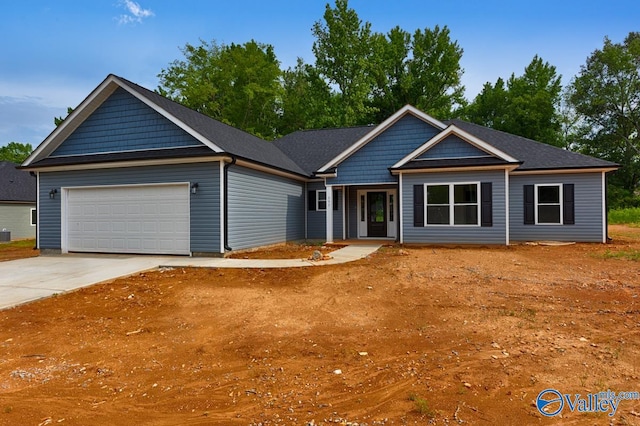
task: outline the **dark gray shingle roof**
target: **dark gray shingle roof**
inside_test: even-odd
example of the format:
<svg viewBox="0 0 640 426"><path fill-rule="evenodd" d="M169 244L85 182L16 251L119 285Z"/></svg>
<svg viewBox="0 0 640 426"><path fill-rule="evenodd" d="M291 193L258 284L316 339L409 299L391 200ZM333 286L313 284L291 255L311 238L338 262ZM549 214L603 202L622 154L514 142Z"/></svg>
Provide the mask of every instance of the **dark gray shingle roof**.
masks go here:
<svg viewBox="0 0 640 426"><path fill-rule="evenodd" d="M17 202L35 202L37 189L36 184L36 178L26 171L15 169L19 165L5 161L0 161L0 202L4 201Z"/></svg>
<svg viewBox="0 0 640 426"><path fill-rule="evenodd" d="M454 119L445 123L452 124L484 141L511 156L523 162L515 171L551 169L598 168L617 167L617 164L607 161L566 150L529 139L460 120Z"/></svg>
<svg viewBox="0 0 640 426"><path fill-rule="evenodd" d="M298 131L287 135L275 141L275 145L285 154L298 164L306 173L310 175L348 148L374 128L370 126L308 130Z"/></svg>

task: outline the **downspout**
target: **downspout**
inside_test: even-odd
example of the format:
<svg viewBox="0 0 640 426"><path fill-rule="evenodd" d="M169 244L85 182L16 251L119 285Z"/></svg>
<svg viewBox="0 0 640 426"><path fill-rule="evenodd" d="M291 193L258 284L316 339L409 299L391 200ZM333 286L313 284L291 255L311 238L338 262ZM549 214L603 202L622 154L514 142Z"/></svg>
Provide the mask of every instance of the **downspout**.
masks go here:
<svg viewBox="0 0 640 426"><path fill-rule="evenodd" d="M228 244L228 187L228 168L236 163L236 158L233 154L229 154L231 160L229 163L225 163L223 170L223 175L224 183L223 187L224 211L224 233L223 237L224 241L224 247L225 251L231 251L232 249Z"/></svg>

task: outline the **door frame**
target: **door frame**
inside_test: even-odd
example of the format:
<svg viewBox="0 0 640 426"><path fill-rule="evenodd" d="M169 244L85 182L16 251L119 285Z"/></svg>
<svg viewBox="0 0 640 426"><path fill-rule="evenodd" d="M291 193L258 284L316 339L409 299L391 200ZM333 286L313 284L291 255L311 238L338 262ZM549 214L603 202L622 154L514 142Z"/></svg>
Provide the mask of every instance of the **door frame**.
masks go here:
<svg viewBox="0 0 640 426"><path fill-rule="evenodd" d="M357 197L356 207L357 239L363 239L369 238L376 239L396 239L398 226L398 208L397 189L375 188L359 189L356 191ZM369 237L367 228L369 211L368 210L369 202L367 192L386 192L386 219L387 235L384 237Z"/></svg>

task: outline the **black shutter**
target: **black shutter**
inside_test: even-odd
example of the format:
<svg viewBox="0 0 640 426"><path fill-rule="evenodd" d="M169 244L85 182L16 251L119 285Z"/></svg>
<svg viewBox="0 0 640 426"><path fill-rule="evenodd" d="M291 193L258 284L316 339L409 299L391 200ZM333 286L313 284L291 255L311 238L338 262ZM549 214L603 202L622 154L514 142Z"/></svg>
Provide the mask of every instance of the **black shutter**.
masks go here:
<svg viewBox="0 0 640 426"><path fill-rule="evenodd" d="M316 209L316 191L312 190L308 191L308 210L311 211L315 211Z"/></svg>
<svg viewBox="0 0 640 426"><path fill-rule="evenodd" d="M492 222L492 182L481 182L481 227L491 227L493 223Z"/></svg>
<svg viewBox="0 0 640 426"><path fill-rule="evenodd" d="M424 185L414 185L413 189L414 209L414 227L424 227Z"/></svg>
<svg viewBox="0 0 640 426"><path fill-rule="evenodd" d="M337 210L339 209L339 205L338 201L339 199L338 195L339 191L337 190L333 190L333 210Z"/></svg>
<svg viewBox="0 0 640 426"><path fill-rule="evenodd" d="M535 224L535 204L534 189L534 185L524 185L524 225L531 225Z"/></svg>
<svg viewBox="0 0 640 426"><path fill-rule="evenodd" d="M574 190L574 184L563 184L563 224L568 225L575 225Z"/></svg>

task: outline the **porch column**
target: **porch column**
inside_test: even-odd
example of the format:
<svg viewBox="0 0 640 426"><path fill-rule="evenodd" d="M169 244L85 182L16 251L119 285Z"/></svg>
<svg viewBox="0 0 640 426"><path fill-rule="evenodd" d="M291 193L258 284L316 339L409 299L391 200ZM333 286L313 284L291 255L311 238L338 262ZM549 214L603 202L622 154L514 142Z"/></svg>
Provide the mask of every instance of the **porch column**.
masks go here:
<svg viewBox="0 0 640 426"><path fill-rule="evenodd" d="M326 186L326 212L325 210L326 216L326 243L333 243L333 186Z"/></svg>

